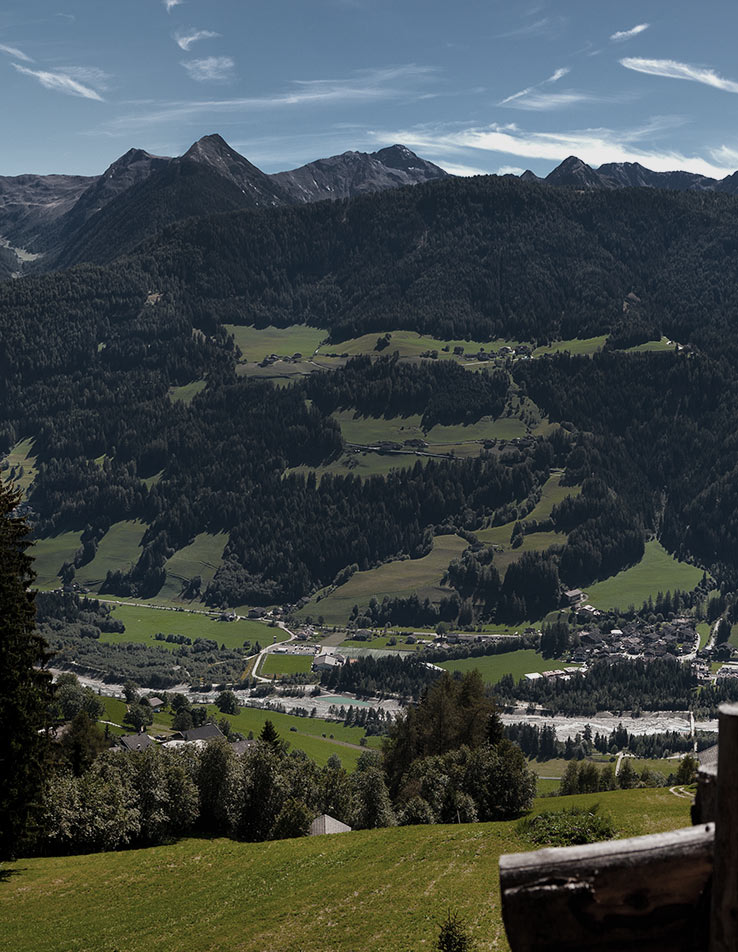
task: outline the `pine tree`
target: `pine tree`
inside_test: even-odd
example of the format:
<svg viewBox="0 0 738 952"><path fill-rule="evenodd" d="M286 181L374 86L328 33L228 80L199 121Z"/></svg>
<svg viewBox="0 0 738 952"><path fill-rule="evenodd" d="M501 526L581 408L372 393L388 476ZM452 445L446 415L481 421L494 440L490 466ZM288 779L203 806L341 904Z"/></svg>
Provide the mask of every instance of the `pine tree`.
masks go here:
<svg viewBox="0 0 738 952"><path fill-rule="evenodd" d="M27 523L13 514L20 494L0 484L0 726L0 858L8 858L16 854L28 835L33 818L38 809L46 757L47 743L43 730L47 723L47 713L51 698L50 676L39 669L49 658L46 644L35 629L35 601L29 587L35 577L31 567L32 560L26 551L30 545Z"/></svg>

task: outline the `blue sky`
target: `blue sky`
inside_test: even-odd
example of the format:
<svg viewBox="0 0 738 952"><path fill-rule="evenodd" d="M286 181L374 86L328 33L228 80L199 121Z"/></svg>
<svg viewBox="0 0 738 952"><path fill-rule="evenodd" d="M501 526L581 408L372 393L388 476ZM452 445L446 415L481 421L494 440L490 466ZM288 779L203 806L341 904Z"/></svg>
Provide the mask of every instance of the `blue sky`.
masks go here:
<svg viewBox="0 0 738 952"><path fill-rule="evenodd" d="M457 174L532 170L543 175L571 153L596 166L608 161L637 161L658 171L680 168L721 176L738 169L738 4L735 0L671 1L532 0L528 3L458 0L453 4L436 0L2 0L0 7L0 142L0 174L65 172L96 175L131 146L166 155L181 154L198 137L216 131L266 172L278 171L351 149L370 151L398 141Z"/></svg>

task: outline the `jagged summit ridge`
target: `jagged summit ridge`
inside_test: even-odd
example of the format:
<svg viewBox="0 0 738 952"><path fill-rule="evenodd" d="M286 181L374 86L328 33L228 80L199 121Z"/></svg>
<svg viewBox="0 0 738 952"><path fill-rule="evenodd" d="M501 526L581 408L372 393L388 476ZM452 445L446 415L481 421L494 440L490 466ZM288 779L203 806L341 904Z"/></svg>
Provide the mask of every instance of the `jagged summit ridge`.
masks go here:
<svg viewBox="0 0 738 952"><path fill-rule="evenodd" d="M569 156L543 179L537 179L550 185L583 188L651 188L681 191L703 190L734 194L738 193L738 173L734 173L720 180L697 173L680 170L661 172L653 171L636 162L606 163L595 169L576 156ZM526 172L519 177L526 181L536 180L532 173Z"/></svg>
<svg viewBox="0 0 738 952"><path fill-rule="evenodd" d="M396 144L373 153L352 151L313 162L292 171L277 173L273 176L295 202L310 202L326 199L350 198L357 195L445 178L449 175L443 169L421 158L404 146Z"/></svg>

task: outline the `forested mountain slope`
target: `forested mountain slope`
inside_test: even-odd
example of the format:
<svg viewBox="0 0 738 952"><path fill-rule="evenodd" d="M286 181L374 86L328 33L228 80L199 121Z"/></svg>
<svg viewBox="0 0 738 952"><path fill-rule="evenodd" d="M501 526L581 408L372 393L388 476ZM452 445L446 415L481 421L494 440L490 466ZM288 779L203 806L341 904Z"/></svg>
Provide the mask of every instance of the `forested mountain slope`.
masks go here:
<svg viewBox="0 0 738 952"><path fill-rule="evenodd" d="M636 325L705 347L729 345L724 332L738 303L738 279L726 264L736 256L737 199L712 194L635 190L576 192L492 177L452 179L340 202L210 218L172 226L142 248L136 260L154 282L168 287L176 278L183 308L233 323L284 324L301 321L329 328L336 342L363 333L405 327L450 339L470 336L482 340L500 336L543 341L591 336Z"/></svg>
<svg viewBox="0 0 738 952"><path fill-rule="evenodd" d="M27 503L38 534L77 533L82 545L65 577L89 560L113 523L140 519L144 539L132 569L112 571L102 587L109 592L153 595L163 585L165 561L201 533L228 533L222 560L203 597L215 605L297 600L349 572L395 558L425 556L436 533L462 533L471 546L447 575L445 616L529 618L555 603L560 585L586 584L638 561L651 534L732 585L738 566L738 537L732 504L738 449L732 436L738 429L736 199L708 193L621 190L580 192L505 179L445 180L340 202L239 211L172 224L125 259L0 285L0 452L29 440L36 463ZM445 339L529 341L531 348L490 365L387 357L361 358L283 388L242 375L234 343L222 324L312 324L339 342L362 333L416 328ZM502 419L525 399L551 422L517 442L494 441L470 454L418 460L416 466L362 479L345 470L316 477L314 469L334 462L346 446L335 414L416 419L422 430ZM525 523L554 467L564 468L563 485L582 486L577 501L555 506L543 527ZM529 358L534 343L597 335L606 335L605 351L596 357ZM513 522L519 540L536 531L551 544L521 548L511 565L474 534ZM167 186L148 197L161 220L185 193L186 175L211 175L200 163L166 165ZM686 347L681 353L631 354L626 349L664 335ZM197 383L190 402L174 400L171 389ZM125 214L115 222L126 245ZM111 216L122 195L105 208Z"/></svg>

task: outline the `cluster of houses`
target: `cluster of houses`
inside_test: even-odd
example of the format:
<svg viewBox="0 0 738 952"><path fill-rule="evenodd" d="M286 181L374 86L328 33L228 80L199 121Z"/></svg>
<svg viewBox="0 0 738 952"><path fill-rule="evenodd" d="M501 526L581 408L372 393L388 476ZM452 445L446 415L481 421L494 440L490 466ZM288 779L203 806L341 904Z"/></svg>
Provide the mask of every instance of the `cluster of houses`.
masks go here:
<svg viewBox="0 0 738 952"><path fill-rule="evenodd" d="M532 351L531 345L526 344L519 344L514 346L504 345L496 350L487 351L482 347L475 353L469 352L464 354L466 359L480 361L489 361L498 358L516 357L525 359L530 358Z"/></svg>
<svg viewBox="0 0 738 952"><path fill-rule="evenodd" d="M542 672L533 672L525 674L524 678L530 681L543 679L552 680L561 680L566 681L570 680L573 675L582 674L585 669L577 666L571 666L561 669L555 669Z"/></svg>
<svg viewBox="0 0 738 952"><path fill-rule="evenodd" d="M259 367L267 367L278 361L281 361L286 363L301 362L304 356L298 352L291 355L278 355L273 353L266 356L259 363Z"/></svg>
<svg viewBox="0 0 738 952"><path fill-rule="evenodd" d="M153 738L144 732L119 737L117 743L120 749L127 751L142 751L152 746L177 747L186 744L194 744L201 746L211 740L225 737L215 723L208 723L199 727L177 732L166 738ZM235 741L231 746L235 752L240 754L254 744L253 740ZM158 699L149 699L150 703Z"/></svg>
<svg viewBox="0 0 738 952"><path fill-rule="evenodd" d="M694 654L700 640L692 621L686 618L677 618L671 621L653 624L648 624L638 621L627 624L623 629L615 628L606 633L596 628L579 632L579 645L572 654L572 661L584 663L600 658L607 658L615 656L641 657L647 660L670 656L677 657Z"/></svg>

